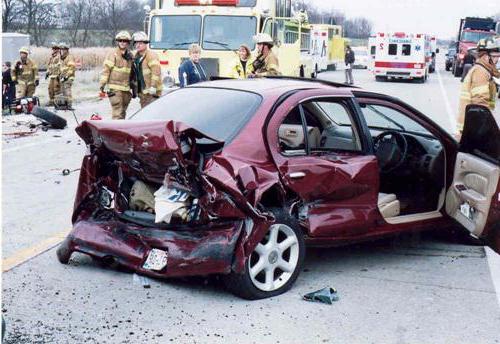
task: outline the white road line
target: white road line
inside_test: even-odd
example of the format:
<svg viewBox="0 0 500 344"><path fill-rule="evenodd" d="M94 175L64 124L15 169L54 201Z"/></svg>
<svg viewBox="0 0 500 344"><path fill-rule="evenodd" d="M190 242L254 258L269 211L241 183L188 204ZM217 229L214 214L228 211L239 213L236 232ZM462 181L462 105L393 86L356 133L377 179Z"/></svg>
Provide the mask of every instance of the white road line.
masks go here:
<svg viewBox="0 0 500 344"><path fill-rule="evenodd" d="M440 87L441 92L444 100L446 109L448 116L450 122L452 134L454 132L457 125L457 121L453 111L452 110L447 93L446 93L440 72L439 68L436 68L436 70Z"/></svg>
<svg viewBox="0 0 500 344"><path fill-rule="evenodd" d="M488 247L485 247L486 254L494 287L495 287L497 299L500 307L500 255L498 254Z"/></svg>

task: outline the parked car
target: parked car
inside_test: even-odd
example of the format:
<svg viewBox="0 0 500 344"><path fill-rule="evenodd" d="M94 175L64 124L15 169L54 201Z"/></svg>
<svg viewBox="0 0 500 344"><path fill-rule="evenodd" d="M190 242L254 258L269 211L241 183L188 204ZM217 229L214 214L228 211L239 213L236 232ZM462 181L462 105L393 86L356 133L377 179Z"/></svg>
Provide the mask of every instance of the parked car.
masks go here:
<svg viewBox="0 0 500 344"><path fill-rule="evenodd" d="M446 71L450 71L453 65L453 62L455 58L456 52L456 48L452 47L450 47L445 55L445 67Z"/></svg>
<svg viewBox="0 0 500 344"><path fill-rule="evenodd" d="M353 67L356 68L368 69L369 60L368 51L366 47L353 47L352 49L355 55L355 61Z"/></svg>
<svg viewBox="0 0 500 344"><path fill-rule="evenodd" d="M72 219L74 228L57 250L59 261L67 264L73 252L82 252L105 262L113 262L142 274L157 277L222 274L229 290L243 298L258 299L281 294L290 288L301 271L307 246L339 246L409 231L438 230L458 223L500 252L500 135L498 126L489 110L479 106L469 107L460 146L446 131L413 107L391 96L326 82L291 78L269 78L249 80L222 80L202 83L173 91L123 121L85 120L76 130L89 148L83 159Z"/></svg>

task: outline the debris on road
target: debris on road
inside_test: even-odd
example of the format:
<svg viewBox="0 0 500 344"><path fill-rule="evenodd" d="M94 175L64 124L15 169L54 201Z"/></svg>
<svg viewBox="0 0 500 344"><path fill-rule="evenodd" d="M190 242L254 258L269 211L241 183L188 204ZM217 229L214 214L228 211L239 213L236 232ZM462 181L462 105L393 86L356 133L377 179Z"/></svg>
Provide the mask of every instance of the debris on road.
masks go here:
<svg viewBox="0 0 500 344"><path fill-rule="evenodd" d="M333 288L329 287L325 287L325 288L307 294L303 296L303 299L307 301L324 303L332 305L334 301L338 301L339 297L336 290Z"/></svg>
<svg viewBox="0 0 500 344"><path fill-rule="evenodd" d="M79 168L71 170L69 169L63 169L62 171L62 175L65 176L69 175L73 172L79 171L81 169Z"/></svg>
<svg viewBox="0 0 500 344"><path fill-rule="evenodd" d="M134 284L138 285L142 285L143 287L147 289L151 288L151 280L148 278L144 276L139 275L134 273L133 276L133 280Z"/></svg>

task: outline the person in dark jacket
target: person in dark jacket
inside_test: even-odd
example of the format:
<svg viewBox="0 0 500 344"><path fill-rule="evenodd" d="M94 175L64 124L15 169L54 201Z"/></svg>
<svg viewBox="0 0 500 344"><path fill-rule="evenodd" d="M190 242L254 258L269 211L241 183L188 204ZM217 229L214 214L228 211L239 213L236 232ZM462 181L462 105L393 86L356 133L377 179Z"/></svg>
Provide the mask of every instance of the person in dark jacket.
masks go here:
<svg viewBox="0 0 500 344"><path fill-rule="evenodd" d="M15 98L15 84L12 80L11 73L11 64L12 63L8 62L3 63L2 80L2 108L8 108L12 102Z"/></svg>
<svg viewBox="0 0 500 344"><path fill-rule="evenodd" d="M475 62L475 58L471 50L468 50L467 54L465 55L463 63L464 63L463 70L461 78L461 82L463 82L468 72L471 68Z"/></svg>
<svg viewBox="0 0 500 344"><path fill-rule="evenodd" d="M346 46L345 59L345 63L346 67L345 72L345 83L350 85L354 84L352 72L353 64L355 61L355 57L354 53L349 45Z"/></svg>
<svg viewBox="0 0 500 344"><path fill-rule="evenodd" d="M179 77L180 87L184 87L200 82L208 80L207 76L200 62L201 49L198 44L192 44L189 48L189 59L184 61L179 67L178 71Z"/></svg>

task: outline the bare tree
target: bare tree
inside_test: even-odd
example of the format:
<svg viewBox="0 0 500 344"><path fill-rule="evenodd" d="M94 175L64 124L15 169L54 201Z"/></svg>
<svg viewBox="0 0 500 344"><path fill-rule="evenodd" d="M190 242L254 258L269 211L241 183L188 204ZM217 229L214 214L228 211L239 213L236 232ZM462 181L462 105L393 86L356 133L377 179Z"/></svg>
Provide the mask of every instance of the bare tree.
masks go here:
<svg viewBox="0 0 500 344"><path fill-rule="evenodd" d="M46 30L49 29L54 28L57 22L56 2L49 0L20 0L20 19L22 26L22 30L27 33L30 34L34 44L38 46L45 44L47 39Z"/></svg>
<svg viewBox="0 0 500 344"><path fill-rule="evenodd" d="M346 36L352 38L367 38L370 36L372 29L372 23L368 19L361 17L350 19L345 20L344 25L344 31Z"/></svg>
<svg viewBox="0 0 500 344"><path fill-rule="evenodd" d="M105 34L112 43L116 34L122 30L130 30L128 31L142 30L144 15L143 9L140 2L136 0L109 0L102 3L100 8L98 10L100 14L99 25L100 28L105 30Z"/></svg>
<svg viewBox="0 0 500 344"><path fill-rule="evenodd" d="M94 0L71 0L63 5L63 26L69 33L70 41L73 46L80 46L85 47L88 45L90 29L95 26L97 22L96 15L99 2Z"/></svg>
<svg viewBox="0 0 500 344"><path fill-rule="evenodd" d="M2 24L4 33L16 28L16 23L19 19L20 15L20 4L18 0L3 0L2 13Z"/></svg>

